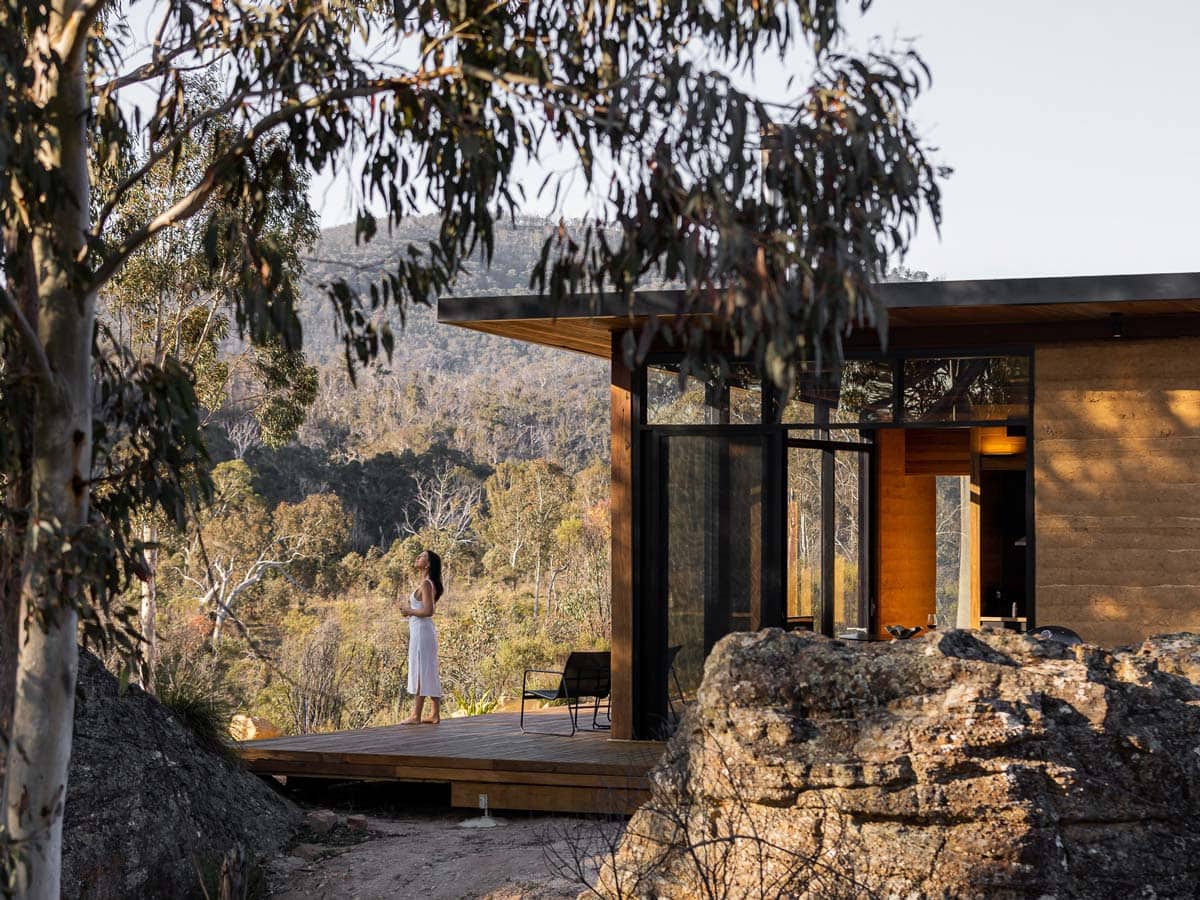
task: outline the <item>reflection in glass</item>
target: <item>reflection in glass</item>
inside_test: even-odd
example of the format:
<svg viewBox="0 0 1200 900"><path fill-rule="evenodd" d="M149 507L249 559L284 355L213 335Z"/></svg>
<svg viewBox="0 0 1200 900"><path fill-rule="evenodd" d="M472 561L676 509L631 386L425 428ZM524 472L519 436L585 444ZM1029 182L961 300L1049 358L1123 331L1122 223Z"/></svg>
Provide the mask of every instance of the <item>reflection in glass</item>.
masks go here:
<svg viewBox="0 0 1200 900"><path fill-rule="evenodd" d="M757 424L761 423L762 383L751 366L733 365L725 381L714 380L707 383L691 377L681 390L678 365L651 366L647 368L647 422L652 425Z"/></svg>
<svg viewBox="0 0 1200 900"><path fill-rule="evenodd" d="M812 617L814 630L820 630L826 593L823 589L828 578L834 635L851 627L867 626L867 526L864 513L868 496L869 454L802 447L789 447L787 459L787 616L791 625L800 625L805 618ZM827 515L824 502L833 503ZM826 534L827 521L832 529Z"/></svg>
<svg viewBox="0 0 1200 900"><path fill-rule="evenodd" d="M646 400L647 420L649 424L706 424L708 419L704 384L694 379L689 379L685 387L681 389L677 370L655 366L647 367L647 389Z"/></svg>
<svg viewBox="0 0 1200 900"><path fill-rule="evenodd" d="M787 460L787 585L786 616L793 621L817 616L821 597L822 533L821 450L805 448L789 448Z"/></svg>
<svg viewBox="0 0 1200 900"><path fill-rule="evenodd" d="M666 596L668 612L668 647L681 647L675 661L675 673L685 694L695 691L700 682L704 659L714 643L730 631L759 629L761 616L762 528L762 446L760 441L700 436L672 436L663 442L667 458L666 511Z"/></svg>
<svg viewBox="0 0 1200 900"><path fill-rule="evenodd" d="M783 409L781 421L786 424L815 424L822 408L829 410L829 422L833 424L884 423L892 421L893 391L893 375L892 362L885 360L847 360L841 368L840 379L832 369L825 368L802 375Z"/></svg>
<svg viewBox="0 0 1200 900"><path fill-rule="evenodd" d="M869 458L867 454L855 452L838 452L834 455L834 570L833 574L834 634L838 634L851 627L868 627L866 567L864 563L866 525L864 511L869 479Z"/></svg>
<svg viewBox="0 0 1200 900"><path fill-rule="evenodd" d="M909 421L1002 421L1012 418L1026 418L1029 410L1029 358L1024 356L1008 357L981 357L910 359L904 360L904 418Z"/></svg>

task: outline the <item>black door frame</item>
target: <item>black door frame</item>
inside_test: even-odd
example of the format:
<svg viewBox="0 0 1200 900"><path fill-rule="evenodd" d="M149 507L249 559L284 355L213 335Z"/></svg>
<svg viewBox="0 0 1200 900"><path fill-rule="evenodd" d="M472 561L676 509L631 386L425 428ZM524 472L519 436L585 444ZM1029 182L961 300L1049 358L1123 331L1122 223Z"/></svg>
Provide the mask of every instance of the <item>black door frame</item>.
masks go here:
<svg viewBox="0 0 1200 900"><path fill-rule="evenodd" d="M862 429L871 439L858 442L831 439L796 438L784 435L783 479L786 484L787 449L816 449L822 452L821 496L821 521L822 551L820 620L814 617L813 631L834 637L834 611L836 502L835 459L837 453L854 453L859 455L859 512L858 561L859 573L858 621L865 623L869 632L874 628L875 600L877 589L876 552L877 536L875 527L878 489L878 473L873 429ZM786 579L787 557L786 552L780 559L782 577ZM786 543L786 521L780 547Z"/></svg>
<svg viewBox="0 0 1200 900"><path fill-rule="evenodd" d="M888 353L874 351L847 353L847 359L886 360L892 365L892 414L888 420L844 424L818 421L806 424L780 423L778 393L768 384L763 386L760 425L730 424L727 413L719 423L678 425L649 423L646 373L650 367L677 363L683 356L677 351L654 352L638 366L638 405L634 428L635 504L635 553L633 629L633 724L637 737L653 738L661 734L662 714L654 712L658 697L666 698L666 672L659 672L662 656L651 649L666 643L666 605L660 602L666 554L659 540L659 513L666 474L660 439L675 434L726 436L759 435L764 444L763 622L770 602L777 604L777 624L785 625L786 603L783 547L786 540L785 459L788 440L811 442L841 450L868 453L869 487L865 500L868 543L860 542L860 554L866 553L868 591L860 594L860 618L873 633L878 623L879 537L878 533L879 461L874 434L883 430L919 428L961 428L1006 426L1026 436L1026 602L1030 628L1036 622L1036 539L1034 433L1035 368L1033 346L1023 341L962 347L934 344ZM1020 356L1028 359L1028 406L1024 416L947 422L909 420L904 414L904 362L909 359L957 357ZM838 441L832 437L856 431L870 439L864 442ZM831 440L790 437L795 433L826 434ZM772 522L780 540L768 539ZM832 603L822 605L832 613Z"/></svg>
<svg viewBox="0 0 1200 900"><path fill-rule="evenodd" d="M759 627L786 627L787 529L786 485L788 449L794 447L822 450L822 623L814 622L814 630L833 637L834 543L835 526L834 453L856 452L865 463L865 485L860 481L859 567L867 576L860 579L859 617L872 628L876 590L875 521L877 471L873 439L861 442L793 436L798 429L777 425L671 425L646 428L641 446L643 501L640 505L642 543L639 551L642 589L635 612L640 645L636 655L635 728L638 735L656 736L666 730L668 675L665 666L669 638L667 597L670 532L666 493L670 480L668 442L675 437L711 437L726 442L759 443L762 455L762 512L759 537L761 589ZM726 486L718 485L718 517L725 524L733 498ZM706 631L706 653L710 642Z"/></svg>

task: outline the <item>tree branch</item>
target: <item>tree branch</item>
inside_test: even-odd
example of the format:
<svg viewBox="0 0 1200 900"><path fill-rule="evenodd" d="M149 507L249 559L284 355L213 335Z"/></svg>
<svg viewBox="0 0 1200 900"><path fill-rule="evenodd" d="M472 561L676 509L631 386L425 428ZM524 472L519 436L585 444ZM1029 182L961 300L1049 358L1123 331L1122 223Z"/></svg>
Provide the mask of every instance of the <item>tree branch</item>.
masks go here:
<svg viewBox="0 0 1200 900"><path fill-rule="evenodd" d="M156 57L134 69L96 86L96 93L101 96L117 92L125 88L148 81L172 71L170 64L179 57L189 52L198 52L199 48L193 43L179 46L160 56ZM228 55L228 51L224 51L211 60L207 60L192 67L185 67L175 71L189 71L200 68L206 68Z"/></svg>
<svg viewBox="0 0 1200 900"><path fill-rule="evenodd" d="M193 188L173 205L129 236L94 274L89 290L98 291L144 243L163 230L183 222L198 212L219 184L219 174L232 163L245 156L259 139L294 116L347 100L361 98L415 86L424 85L463 73L460 66L448 66L440 69L401 78L373 79L362 84L326 91L303 100L292 102L265 116L249 128L227 152L212 162ZM118 201L119 194L115 193L108 203L111 208ZM102 229L103 221L98 218L97 231Z"/></svg>
<svg viewBox="0 0 1200 900"><path fill-rule="evenodd" d="M30 322L7 290L0 288L0 311L11 320L39 375L48 382L52 379L52 371L44 346Z"/></svg>
<svg viewBox="0 0 1200 900"><path fill-rule="evenodd" d="M90 29L109 0L82 0L67 17L60 32L54 50L71 66L82 58Z"/></svg>
<svg viewBox="0 0 1200 900"><path fill-rule="evenodd" d="M156 166L171 155L178 145L192 136L194 129L208 120L230 112L246 99L247 94L240 94L229 99L224 103L194 116L179 128L172 139L151 151L143 165L120 182L113 190L108 200L97 214L93 237L103 233L109 219L124 195Z"/></svg>

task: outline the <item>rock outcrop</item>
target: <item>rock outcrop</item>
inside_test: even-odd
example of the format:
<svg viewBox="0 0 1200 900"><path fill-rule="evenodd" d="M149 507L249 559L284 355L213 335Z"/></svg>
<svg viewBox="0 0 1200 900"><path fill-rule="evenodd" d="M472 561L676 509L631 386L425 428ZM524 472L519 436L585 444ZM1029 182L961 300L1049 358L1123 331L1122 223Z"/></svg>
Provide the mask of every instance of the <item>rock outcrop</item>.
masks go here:
<svg viewBox="0 0 1200 900"><path fill-rule="evenodd" d="M260 740L281 737L283 732L268 720L243 714L236 714L231 719L229 731L231 738L236 741Z"/></svg>
<svg viewBox="0 0 1200 900"><path fill-rule="evenodd" d="M118 696L118 683L93 655L81 651L74 729L74 739L64 823L63 897L105 900L109 898L201 896L199 869L209 876L218 871L222 856L239 842L250 859L265 857L282 847L300 825L301 812L262 781L203 744L169 710L135 687Z"/></svg>
<svg viewBox="0 0 1200 900"><path fill-rule="evenodd" d="M604 873L611 894L665 897L721 896L1000 898L1194 897L1200 886L1200 635L1170 635L1119 651L1061 645L1010 633L948 631L905 642L855 644L773 630L724 638L708 659L702 688L653 776L654 799L632 818L614 867Z"/></svg>

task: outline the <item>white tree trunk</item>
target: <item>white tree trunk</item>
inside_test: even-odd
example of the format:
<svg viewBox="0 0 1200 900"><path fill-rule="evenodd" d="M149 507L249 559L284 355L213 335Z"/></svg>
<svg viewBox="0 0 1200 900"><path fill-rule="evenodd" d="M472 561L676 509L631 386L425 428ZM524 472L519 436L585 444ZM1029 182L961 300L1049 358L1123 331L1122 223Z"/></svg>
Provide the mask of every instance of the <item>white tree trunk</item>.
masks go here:
<svg viewBox="0 0 1200 900"><path fill-rule="evenodd" d="M37 331L51 370L41 387L34 413L32 474L33 518L25 551L29 558L55 559L61 549L38 525L57 525L69 532L86 522L88 513L92 425L91 347L96 297L82 293L75 264L89 223L89 191L86 128L88 108L79 59L67 59L62 68L44 67L35 76L49 134L41 150L46 167L61 171L61 186L72 199L58 199L55 221L36 223L32 239L38 304ZM60 898L62 828L72 736L78 654L76 642L77 615L69 603L78 600L82 585L68 580L64 587L73 597L48 596L43 586L27 573L22 588L16 698L4 790L5 819L9 837L17 842L21 856L14 897L53 900ZM33 38L35 52L50 42L45 34Z"/></svg>
<svg viewBox="0 0 1200 900"><path fill-rule="evenodd" d="M540 606L540 591L542 576L542 559L539 551L536 559L535 566L535 584L533 614L535 619L539 616Z"/></svg>
<svg viewBox="0 0 1200 900"><path fill-rule="evenodd" d="M156 634L156 606L157 594L156 583L158 559L158 549L154 548L146 551L145 555L149 572L141 587L140 624L145 643L140 666L138 681L143 690L150 694L154 694L154 680L158 654ZM158 539L157 526L151 523L143 525L143 542L156 544Z"/></svg>

